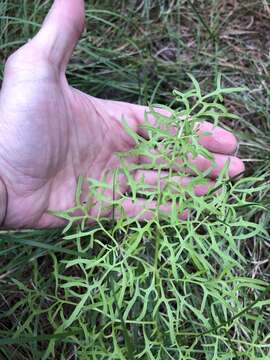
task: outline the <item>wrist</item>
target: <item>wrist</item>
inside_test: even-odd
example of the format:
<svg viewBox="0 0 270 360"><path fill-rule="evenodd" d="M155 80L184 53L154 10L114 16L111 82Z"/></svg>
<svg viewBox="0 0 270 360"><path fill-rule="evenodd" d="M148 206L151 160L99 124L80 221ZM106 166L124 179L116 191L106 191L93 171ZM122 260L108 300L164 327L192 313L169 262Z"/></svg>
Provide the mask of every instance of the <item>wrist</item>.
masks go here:
<svg viewBox="0 0 270 360"><path fill-rule="evenodd" d="M0 177L0 227L2 227L4 225L7 212L8 196L7 189L5 184L3 180Z"/></svg>

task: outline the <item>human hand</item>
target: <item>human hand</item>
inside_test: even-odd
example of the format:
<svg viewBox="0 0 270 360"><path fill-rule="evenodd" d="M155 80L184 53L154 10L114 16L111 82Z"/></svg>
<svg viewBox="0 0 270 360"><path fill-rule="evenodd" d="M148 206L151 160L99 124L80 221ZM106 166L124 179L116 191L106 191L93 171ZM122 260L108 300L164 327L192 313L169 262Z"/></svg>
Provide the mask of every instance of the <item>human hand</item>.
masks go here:
<svg viewBox="0 0 270 360"><path fill-rule="evenodd" d="M131 149L135 144L124 129L121 119L125 119L132 130L142 134L140 126L144 121L144 113L148 108L127 103L99 99L83 93L68 84L65 74L66 67L84 27L84 0L55 0L53 5L41 29L34 38L18 50L7 60L0 97L0 176L7 189L8 197L7 208L4 224L4 228L19 228L26 227L39 228L63 225L63 221L49 214L47 210L62 211L74 206L76 188L78 176L100 179L105 171L109 172L120 164L115 153ZM231 177L243 171L244 166L241 160L231 155L235 151L237 144L235 137L230 133L220 128L214 128L206 122L201 125L201 134L205 131L212 131L212 135L205 136L201 135L201 143L214 154L217 166L210 173L210 178L216 178L227 161L230 160L229 173ZM127 214L131 216L136 215L146 205L141 198L136 204L126 201L123 205ZM155 184L159 181L156 171L137 171L134 175L137 179L144 175L146 183ZM191 161L201 170L206 170L210 165L209 160L199 157ZM195 190L197 196L205 193L205 186L197 186ZM128 191L125 179L120 179L122 191ZM132 158L133 162L144 162L144 158ZM89 210L93 215L97 210L98 205ZM103 213L110 218L111 213ZM186 182L188 178L178 181ZM150 215L145 213L146 218Z"/></svg>

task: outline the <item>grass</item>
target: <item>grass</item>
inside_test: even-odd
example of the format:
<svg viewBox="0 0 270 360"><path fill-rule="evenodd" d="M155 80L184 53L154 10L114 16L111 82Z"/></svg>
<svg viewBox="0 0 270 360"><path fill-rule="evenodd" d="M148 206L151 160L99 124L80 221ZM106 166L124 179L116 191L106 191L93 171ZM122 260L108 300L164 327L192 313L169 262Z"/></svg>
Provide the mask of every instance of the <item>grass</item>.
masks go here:
<svg viewBox="0 0 270 360"><path fill-rule="evenodd" d="M189 77L189 72L198 80L203 96L215 90L221 73L221 88L248 87L244 92L228 91L221 102L217 93L207 100L212 111L216 103L221 104L219 117L225 125L233 127L241 143L240 152L247 165L245 177L232 183L226 180L226 172L218 179L223 191L217 195L212 192L200 199L195 197L190 186L185 193L169 176L166 191L146 189L144 183L130 184L134 194L146 198L157 198L160 205L169 199L191 210L189 221L178 221L176 206L170 218L162 217L155 209L153 220L145 223L123 217L112 223L100 218L95 226L68 227L64 230L0 232L0 359L184 359L232 359L251 360L268 359L270 354L269 223L270 176L269 53L266 34L269 30L269 6L266 1L251 0L244 3L214 0L200 1L139 1L88 1L86 14L88 31L77 47L68 70L70 84L96 96L139 103L159 103L173 106L172 118L158 118L161 124L174 122L179 112L189 115L183 100L192 89L191 107L197 101L202 102L197 83ZM49 6L49 1L25 1L20 2L0 0L1 20L0 66L7 56L36 32ZM187 149L197 153L202 151L187 122L181 122L178 141L168 133L164 142L163 158L177 154L184 162ZM149 143L138 137L136 152L146 152L156 144L159 130L152 129L152 137ZM202 119L197 112L193 111L193 121ZM118 170L127 174L123 153L123 166ZM115 208L121 209L121 201L114 201ZM198 181L203 181L206 174L198 174ZM173 88L182 92L172 95ZM193 142L188 144L187 137L193 137ZM225 116L228 112L239 116Z"/></svg>

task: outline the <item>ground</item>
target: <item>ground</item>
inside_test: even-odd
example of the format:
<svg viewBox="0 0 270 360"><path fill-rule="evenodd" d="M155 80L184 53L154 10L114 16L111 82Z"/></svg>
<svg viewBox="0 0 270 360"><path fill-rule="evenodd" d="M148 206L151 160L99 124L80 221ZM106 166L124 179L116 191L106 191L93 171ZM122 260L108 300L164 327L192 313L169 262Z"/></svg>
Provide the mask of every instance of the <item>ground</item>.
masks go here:
<svg viewBox="0 0 270 360"><path fill-rule="evenodd" d="M224 103L230 111L240 116L237 120L226 120L224 124L231 127L240 140L239 155L246 160L246 177L255 177L247 182L250 189L261 186L261 190L247 194L248 205L237 208L239 232L235 231L222 245L216 255L210 254L205 247L209 246L203 231L198 232L198 245L194 239L184 250L171 240L173 234L167 235L165 243L169 244L163 255L169 259L173 255L179 266L176 271L183 284L178 288L173 281L162 282L168 274L175 280L175 275L165 258L152 257L151 246L145 237L141 238L143 247L133 254L134 258L117 262L113 257L119 254L108 239L108 229L86 235L71 229L64 238L60 230L12 232L0 232L0 359L250 359L269 359L270 304L268 283L270 279L269 242L270 158L270 4L268 0L159 0L131 1L86 1L86 19L87 29L76 49L68 70L68 77L72 85L94 96L143 104L154 103L171 104L173 88L184 91L191 87L190 73L198 80L204 93L213 90L218 73L222 74L222 86L247 87L246 91L225 96ZM38 29L51 1L19 1L0 0L1 33L0 56L1 81L5 61L10 53L29 39ZM137 259L137 255L146 261L159 261L160 270L155 284L150 286L151 279L145 275L145 269L151 273L152 269ZM245 238L241 232L249 221L265 229ZM128 247L123 242L123 233L114 232L115 237L123 247L121 251L128 252ZM115 271L106 284L102 283L110 266L115 266ZM104 269L92 264L92 259L104 261ZM130 314L132 298L139 308ZM158 305L155 295L168 300ZM183 230L182 239L188 242L188 237ZM215 240L222 241L222 236L216 234ZM157 229L150 234L160 237ZM169 298L170 291L179 294ZM166 315L159 317L159 312ZM152 319L151 312L156 314Z"/></svg>

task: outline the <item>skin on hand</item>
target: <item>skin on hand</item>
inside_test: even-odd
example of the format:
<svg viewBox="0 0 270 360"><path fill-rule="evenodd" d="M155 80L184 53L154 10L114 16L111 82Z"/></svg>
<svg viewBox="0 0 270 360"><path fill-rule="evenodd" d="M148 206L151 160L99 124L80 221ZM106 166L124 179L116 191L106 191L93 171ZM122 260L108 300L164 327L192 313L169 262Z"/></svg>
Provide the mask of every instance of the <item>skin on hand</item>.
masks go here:
<svg viewBox="0 0 270 360"><path fill-rule="evenodd" d="M104 100L92 97L68 85L65 73L68 62L84 28L84 0L55 0L53 5L41 29L35 37L9 57L5 65L4 78L0 95L0 175L7 189L8 203L4 225L5 228L21 228L25 227L38 228L59 226L63 225L62 220L48 214L47 210L58 211L66 210L74 206L77 181L79 176L100 179L104 172L111 172L120 165L115 153L131 149L135 144L124 129L121 119L125 119L132 130L144 136L148 134L139 127L144 121L146 107L122 102ZM206 122L200 125L201 144L214 154L217 165L209 175L214 180L229 160L229 175L234 176L244 170L243 161L232 155L238 144L233 134L220 128L214 128L210 123ZM136 204L129 201L124 202L124 209L129 216L135 216L146 205L141 198ZM133 175L138 178L143 175L147 184L156 185L159 180L156 171L139 171ZM201 171L210 167L209 160L199 157L191 160ZM198 196L205 194L205 186L194 189ZM129 190L123 178L120 183L122 191ZM137 162L146 162L150 159L142 157L130 160ZM178 181L182 184L189 181L188 177ZM90 211L93 216L98 209L93 207ZM203 132L211 132L211 135L203 136ZM104 211L105 216L112 216L109 212ZM154 124L154 119L149 116L149 121ZM169 211L169 206L163 211ZM149 218L149 212L144 216Z"/></svg>

